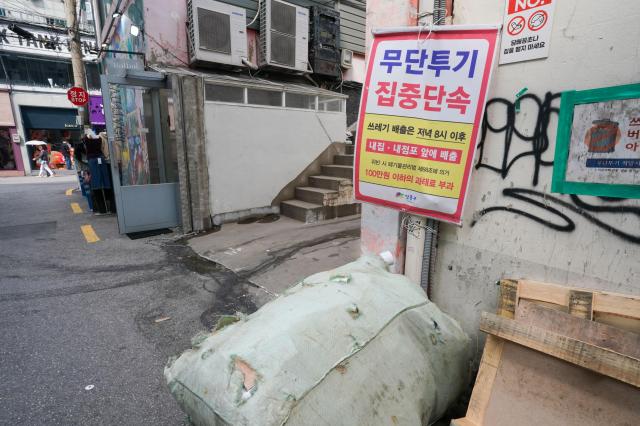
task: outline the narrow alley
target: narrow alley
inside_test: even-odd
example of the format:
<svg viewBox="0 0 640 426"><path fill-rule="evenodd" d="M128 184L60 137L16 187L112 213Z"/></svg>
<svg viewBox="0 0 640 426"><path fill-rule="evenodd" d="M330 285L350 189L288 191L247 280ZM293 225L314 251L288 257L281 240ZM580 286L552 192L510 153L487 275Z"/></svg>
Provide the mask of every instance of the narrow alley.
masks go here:
<svg viewBox="0 0 640 426"><path fill-rule="evenodd" d="M191 337L215 324L220 314L249 313L256 309L250 293L262 291L236 280L234 274L203 260L170 235L134 240L119 235L114 215L96 216L86 212L74 213L70 205L73 201L85 206L79 193L64 194L78 182L70 177L47 179L26 177L3 179L0 183L0 267L3 284L0 291L0 379L1 424L35 424L107 424L181 425L187 419L168 392L162 372L167 359L189 347ZM91 224L100 241L88 244L82 232L81 225Z"/></svg>

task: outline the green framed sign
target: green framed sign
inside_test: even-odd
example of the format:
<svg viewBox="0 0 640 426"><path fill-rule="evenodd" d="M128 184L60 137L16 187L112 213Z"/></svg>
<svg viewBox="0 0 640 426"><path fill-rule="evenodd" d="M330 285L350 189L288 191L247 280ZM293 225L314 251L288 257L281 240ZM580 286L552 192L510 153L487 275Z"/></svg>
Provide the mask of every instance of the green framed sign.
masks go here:
<svg viewBox="0 0 640 426"><path fill-rule="evenodd" d="M560 193L627 198L640 198L640 84L627 85L580 91L567 91L562 94L553 171L552 192Z"/></svg>

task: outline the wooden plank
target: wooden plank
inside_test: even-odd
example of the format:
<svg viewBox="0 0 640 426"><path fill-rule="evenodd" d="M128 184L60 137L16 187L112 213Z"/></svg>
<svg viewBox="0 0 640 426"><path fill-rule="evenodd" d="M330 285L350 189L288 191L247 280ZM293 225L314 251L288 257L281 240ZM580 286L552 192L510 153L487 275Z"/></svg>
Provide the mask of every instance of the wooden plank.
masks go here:
<svg viewBox="0 0 640 426"><path fill-rule="evenodd" d="M514 280L504 279L500 281L500 298L498 302L498 315L508 318L512 319L514 318L517 296L518 281Z"/></svg>
<svg viewBox="0 0 640 426"><path fill-rule="evenodd" d="M505 342L500 367L497 373L489 402L482 425L491 426L624 426L637 425L640 417L640 390L620 381L600 375L588 370L511 342Z"/></svg>
<svg viewBox="0 0 640 426"><path fill-rule="evenodd" d="M486 409L490 398L491 392L497 371L500 365L504 342L503 340L492 336L487 336L485 345L479 369L474 386L468 407L465 419L473 424L482 425Z"/></svg>
<svg viewBox="0 0 640 426"><path fill-rule="evenodd" d="M594 312L605 313L636 319L640 319L640 298L603 292L597 292L594 294L593 307Z"/></svg>
<svg viewBox="0 0 640 426"><path fill-rule="evenodd" d="M569 290L569 313L574 316L590 320L592 319L592 309L593 293L591 292L576 290Z"/></svg>
<svg viewBox="0 0 640 426"><path fill-rule="evenodd" d="M538 327L522 324L517 321L504 318L490 313L484 312L481 317L480 330L493 335L539 351L577 365L635 386L640 388L640 360L630 357L556 333L550 332Z"/></svg>
<svg viewBox="0 0 640 426"><path fill-rule="evenodd" d="M526 280L518 280L518 299L527 299L545 302L555 305L569 308L569 294L570 288L558 285Z"/></svg>
<svg viewBox="0 0 640 426"><path fill-rule="evenodd" d="M593 309L593 320L621 328L640 334L640 298L631 296L602 292L594 292Z"/></svg>
<svg viewBox="0 0 640 426"><path fill-rule="evenodd" d="M529 325L541 328L547 331L570 337L580 341L613 351L633 358L640 359L640 334L634 333L604 324L584 319L539 305L533 301L522 300L516 310L515 319L523 325Z"/></svg>
<svg viewBox="0 0 640 426"><path fill-rule="evenodd" d="M602 323L617 327L625 330L640 334L640 319L630 318L617 315L613 314L606 313L594 312L593 320Z"/></svg>

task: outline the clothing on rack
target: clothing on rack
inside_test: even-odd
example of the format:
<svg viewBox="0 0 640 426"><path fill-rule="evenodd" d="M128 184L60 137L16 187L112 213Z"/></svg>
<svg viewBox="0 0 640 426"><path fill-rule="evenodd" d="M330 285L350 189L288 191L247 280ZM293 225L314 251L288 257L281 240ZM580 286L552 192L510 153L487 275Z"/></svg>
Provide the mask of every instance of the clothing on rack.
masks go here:
<svg viewBox="0 0 640 426"><path fill-rule="evenodd" d="M95 190L96 189L111 189L112 187L111 177L109 168L109 164L101 157L95 158L89 158L89 169L91 173L91 188Z"/></svg>

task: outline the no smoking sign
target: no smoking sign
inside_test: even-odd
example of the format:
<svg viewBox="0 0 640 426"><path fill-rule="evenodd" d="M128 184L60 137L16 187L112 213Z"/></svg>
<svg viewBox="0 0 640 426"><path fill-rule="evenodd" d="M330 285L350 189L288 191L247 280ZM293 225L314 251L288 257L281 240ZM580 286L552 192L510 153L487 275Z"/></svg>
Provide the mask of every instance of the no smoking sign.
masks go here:
<svg viewBox="0 0 640 426"><path fill-rule="evenodd" d="M520 16L516 16L512 18L507 27L508 33L513 36L520 34L524 29L525 27L525 21L524 17Z"/></svg>

